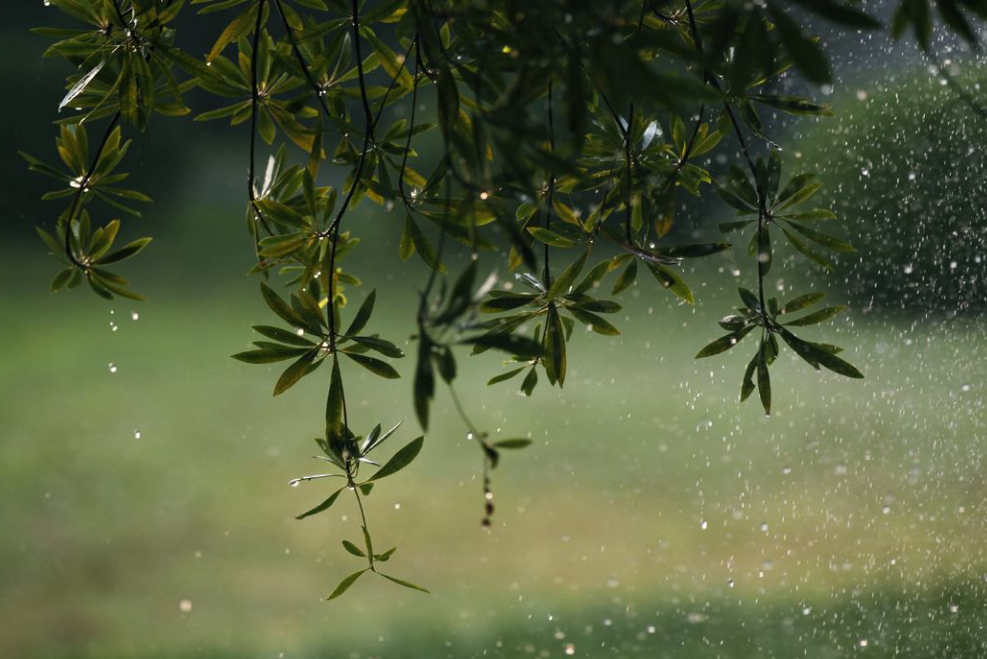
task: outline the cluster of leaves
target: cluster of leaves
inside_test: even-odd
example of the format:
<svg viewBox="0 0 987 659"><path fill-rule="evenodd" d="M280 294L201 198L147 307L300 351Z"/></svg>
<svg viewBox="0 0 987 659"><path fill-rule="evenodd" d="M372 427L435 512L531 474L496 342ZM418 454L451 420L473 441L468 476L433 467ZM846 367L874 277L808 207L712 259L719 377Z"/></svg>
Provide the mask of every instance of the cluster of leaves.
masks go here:
<svg viewBox="0 0 987 659"><path fill-rule="evenodd" d="M381 359L365 354L372 351L389 358L403 358L405 354L397 345L376 335L360 335L373 314L376 298L376 290L369 294L344 332L335 334L331 328L339 325L339 305L333 305L334 320L332 324L319 306L317 280L312 280L310 287L316 294L304 289L290 295L290 305L266 284L261 283L261 292L269 308L293 328L289 330L274 326L258 325L252 328L268 340L253 342L256 349L232 355L235 359L252 364L265 364L295 359L282 374L274 387L274 396L279 395L297 383L301 378L314 372L326 359L340 354L382 378L395 379L400 377L394 367Z"/></svg>
<svg viewBox="0 0 987 659"><path fill-rule="evenodd" d="M423 429L428 429L430 405L435 395L436 372L447 386L458 414L468 430L467 439L475 441L481 449L484 469L483 478L484 513L482 525L489 528L494 510L491 473L499 463L501 451L521 449L531 445L531 440L524 438L491 440L488 432L479 430L463 407L454 387L457 371L457 366L453 350L455 345L472 345L474 353L492 349L504 351L516 359L526 358L534 360L542 358L546 352L542 343L525 337L502 333L478 332L486 326L477 320L477 314L498 278L493 273L477 286L477 261L473 260L461 273L452 287L447 289L443 279L436 295L431 294L433 278L421 295L418 317L418 359L413 390L414 404L418 420Z"/></svg>
<svg viewBox="0 0 987 659"><path fill-rule="evenodd" d="M827 209L818 208L803 210L797 208L822 187L814 174L801 174L793 177L780 189L782 163L779 152L773 149L767 161L759 157L755 164L756 186L742 169L733 165L729 173L718 185L718 194L727 204L736 209L738 217L762 216L760 230L753 233L748 246L748 253L758 258L765 274L769 271L773 260L771 228L776 226L795 249L809 260L829 271L835 271L834 264L805 240L827 249L846 253L856 251L852 245L839 238L812 228L812 224L836 219L836 214ZM759 223L755 217L720 224L720 230L724 233L743 230ZM758 190L762 192L765 199L764 208L762 213Z"/></svg>
<svg viewBox="0 0 987 659"><path fill-rule="evenodd" d="M129 281L110 271L105 267L137 255L151 242L151 238L141 238L111 252L122 224L117 218L94 230L89 212L83 206L91 196L121 211L138 216L139 212L121 203L119 199L151 202L150 198L138 192L113 186L127 178L127 173L113 172L127 153L130 142L121 143L121 129L117 126L110 131L90 164L88 134L81 125L62 125L56 143L59 154L68 171L56 169L27 154L22 153L30 169L61 181L66 187L47 193L44 197L47 201L72 197L71 205L60 215L55 227L55 236L41 227L36 229L50 250L51 255L65 266L50 283L53 292L78 286L84 278L94 292L110 300L116 295L137 300L144 298L129 289Z"/></svg>
<svg viewBox="0 0 987 659"><path fill-rule="evenodd" d="M757 350L744 372L740 398L743 402L751 395L756 387L765 413L771 414L771 389L769 369L779 355L778 336L802 359L818 371L822 367L849 378L864 378L863 374L853 366L836 355L844 349L831 344L809 342L796 336L789 328L819 324L833 318L847 309L841 305L829 306L791 320L782 318L817 304L826 297L826 293L812 293L801 295L780 306L776 298L769 299L767 308L763 308L757 295L744 287L738 290L744 306L737 308L738 313L724 317L718 324L729 333L706 345L696 356L697 359L713 356L730 350L756 329L760 328L759 342Z"/></svg>
<svg viewBox="0 0 987 659"><path fill-rule="evenodd" d="M377 482L402 470L413 462L422 449L424 437L420 436L401 448L383 465L368 456L394 434L400 423L384 433L379 423L364 437L355 435L347 425L344 393L338 360L334 356L326 413L325 436L314 439L324 455L316 456L339 469L338 473L319 474L300 477L289 482L294 486L307 481L329 478L343 478L343 485L334 491L319 505L297 516L301 520L330 509L344 491L352 491L359 510L364 549L347 540L342 541L344 550L367 561L367 567L353 573L342 580L326 599L333 600L347 591L360 577L369 572L401 586L427 593L425 588L382 572L379 565L387 562L396 550L396 546L376 554L361 497L369 497ZM376 471L367 478L359 478L362 464L377 467Z"/></svg>
<svg viewBox="0 0 987 659"><path fill-rule="evenodd" d="M31 167L67 185L45 197L72 200L43 238L63 266L52 288L74 287L84 278L100 296L135 295L107 266L140 252L147 238L111 252L120 224L112 219L94 230L93 200L128 213L125 201L150 201L144 194L115 187L126 176L115 171L127 151L120 127L143 130L154 115L190 115L183 96L195 87L221 100L195 118L250 125L246 224L254 243L263 298L286 327L256 325L263 338L235 358L251 363L291 362L274 385L277 396L331 360L322 456L340 472L298 479L344 478L346 484L301 518L325 511L349 488L360 508L364 546L345 541L345 551L367 560L367 567L343 580L330 597L338 597L367 571L418 589L377 569L394 551L374 551L362 501L377 481L406 467L419 453L421 437L400 450L370 478L358 478L360 466L377 464L367 455L392 434L375 427L363 440L349 429L340 363L350 361L388 380L399 376L388 360L404 357L395 343L365 332L377 299L372 291L342 329L348 287L362 283L338 264L360 241L344 226L351 210L363 202L403 208L398 257L418 256L431 270L417 313L417 357L412 388L418 422L426 430L438 380L444 382L471 436L483 450L487 526L492 512L490 474L505 449L524 448L530 439L493 440L471 422L455 391L457 349L468 345L474 354L497 349L513 367L490 384L521 376L521 391L531 396L542 372L550 385L565 385L571 334L580 325L607 337L620 332L606 316L622 306L600 294L606 276L615 272L611 298L633 286L641 265L684 304L697 301L680 271L683 259L708 257L731 247L725 241L678 245L671 238L680 195L703 196L713 187L741 218L723 225L724 233L754 228L748 251L757 263L757 293L742 290L743 308L720 323L730 333L701 351L700 358L724 351L760 327L760 345L743 378L742 399L758 388L766 411L770 409L769 368L782 341L812 366L861 377L829 344L805 342L787 328L825 321L843 309L833 306L790 321L782 317L820 301L820 294L802 295L782 306L765 300L764 286L779 231L797 251L826 268L834 267L819 250L852 251L847 243L811 226L834 218L830 211L798 209L819 187L809 174L794 177L782 188L780 158L771 148L761 109L799 115L829 115L830 108L811 99L777 93L776 81L795 69L813 83L829 82L830 67L818 40L802 31L804 11L852 28L873 29L881 24L851 3L834 0L795 1L693 0L539 3L467 3L444 0L191 0L203 14L230 10L231 17L204 58L182 50L173 27L186 0L49 0L84 28L38 30L57 41L46 52L74 66L59 108L74 112L62 119L58 146L67 174L26 155ZM928 44L928 0L902 0L892 30L914 27L920 43ZM478 283L480 255L508 244L504 266L527 291L500 285L496 275ZM970 38L966 13L985 14L982 0L936 0L946 23ZM715 185L707 166L713 153L732 156L723 144L739 145L743 160ZM450 286L444 252L449 240L468 247L473 260ZM418 153L413 142L434 128L441 143L440 155L429 160ZM104 139L91 155L84 124L106 120ZM338 188L324 183L326 165L344 173ZM564 268L553 270L551 255L579 252ZM266 169L258 176L259 150L270 148ZM610 254L591 265L593 250Z"/></svg>

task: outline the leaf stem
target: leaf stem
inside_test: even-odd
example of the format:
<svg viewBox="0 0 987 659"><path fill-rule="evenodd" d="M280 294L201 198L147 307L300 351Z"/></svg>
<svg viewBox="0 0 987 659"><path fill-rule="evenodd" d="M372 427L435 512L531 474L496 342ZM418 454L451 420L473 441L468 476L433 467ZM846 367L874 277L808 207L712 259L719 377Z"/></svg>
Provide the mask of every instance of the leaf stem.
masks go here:
<svg viewBox="0 0 987 659"><path fill-rule="evenodd" d="M250 135L248 179L248 198L255 215L252 219L251 225L253 232L258 263L263 266L263 260L260 255L259 238L259 230L256 224L258 219L269 235L273 233L257 203L255 188L256 175L255 174L257 123L260 95L259 91L258 68L259 48L262 29L264 11L267 0L258 0L258 8L254 31L251 58L251 130Z"/></svg>
<svg viewBox="0 0 987 659"><path fill-rule="evenodd" d="M353 491L358 507L361 519L362 530L365 535L365 544L367 552L368 564L368 570L376 572L372 545L369 539L370 535L365 512L359 490L359 486L353 480L354 474L349 462L347 460L346 467L347 486Z"/></svg>
<svg viewBox="0 0 987 659"><path fill-rule="evenodd" d="M766 220L766 195L755 165L742 131L728 100L723 102L723 106L728 116L741 148L742 153L754 180L758 199L757 244L757 262L758 292L761 318L765 325L770 322L765 301L764 284L766 264L762 259L761 248L763 242ZM692 0L685 0L690 29L697 50L702 56L703 52L701 40L699 36L693 8ZM704 67L703 71L706 82L722 93L722 88L716 77L709 69Z"/></svg>

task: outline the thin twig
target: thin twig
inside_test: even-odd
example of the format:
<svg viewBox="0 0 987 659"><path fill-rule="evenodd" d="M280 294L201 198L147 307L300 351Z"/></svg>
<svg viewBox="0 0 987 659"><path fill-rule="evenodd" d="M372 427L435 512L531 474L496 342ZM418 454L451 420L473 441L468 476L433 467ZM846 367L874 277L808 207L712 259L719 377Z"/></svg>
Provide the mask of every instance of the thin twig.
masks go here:
<svg viewBox="0 0 987 659"><path fill-rule="evenodd" d="M760 310L762 318L766 325L769 321L765 300L764 285L766 263L762 262L761 247L763 240L767 213L766 204L766 195L754 162L740 126L728 101L724 101L723 105L741 147L741 150L755 183L759 207L757 227L757 241L758 245L757 258L758 291ZM690 28L697 51L703 56L703 51L691 0L685 0ZM721 92L722 88L713 73L704 67L704 74L707 84L711 84L714 88Z"/></svg>
<svg viewBox="0 0 987 659"><path fill-rule="evenodd" d="M634 109L634 104L630 103L629 116L624 140L626 175L626 196L625 200L626 212L625 222L626 238L629 244L633 245L632 228L631 192L633 171L631 147L631 137L633 129Z"/></svg>
<svg viewBox="0 0 987 659"><path fill-rule="evenodd" d="M408 129L408 134L399 174L398 183L399 191L406 208L410 210L410 206L409 201L405 192L404 178L411 149L411 144L415 126L417 105L417 96L421 63L419 37L417 33L413 42L415 53L415 69L414 73L411 106L410 123Z"/></svg>
<svg viewBox="0 0 987 659"><path fill-rule="evenodd" d="M260 96L259 90L258 69L259 47L263 24L263 17L266 0L258 0L257 18L255 23L251 57L251 81L252 85L251 100L251 117L250 152L248 174L248 198L255 215L251 224L254 235L255 249L259 264L264 264L259 252L259 231L256 225L258 218L269 235L273 233L257 203L255 188L255 174L257 119Z"/></svg>
<svg viewBox="0 0 987 659"><path fill-rule="evenodd" d="M548 87L548 110L549 138L550 152L554 154L555 148L553 102L553 82L550 77ZM553 210L556 179L554 171L550 175L547 198L548 202L545 215L545 230L551 230L551 218ZM551 289L550 248L546 241L544 248L544 277L546 290Z"/></svg>

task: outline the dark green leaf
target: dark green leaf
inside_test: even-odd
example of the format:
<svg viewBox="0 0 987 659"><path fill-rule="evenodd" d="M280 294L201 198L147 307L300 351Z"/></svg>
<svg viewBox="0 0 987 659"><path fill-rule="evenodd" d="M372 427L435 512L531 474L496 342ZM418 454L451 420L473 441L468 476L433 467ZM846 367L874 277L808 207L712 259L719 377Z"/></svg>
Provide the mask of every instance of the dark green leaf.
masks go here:
<svg viewBox="0 0 987 659"><path fill-rule="evenodd" d="M817 311L800 318L783 323L787 326L803 326L821 323L832 318L841 313L847 308L844 306L832 306Z"/></svg>
<svg viewBox="0 0 987 659"><path fill-rule="evenodd" d="M376 298L376 289L373 289L361 305L353 319L345 334L349 336L356 336L366 326L373 312Z"/></svg>
<svg viewBox="0 0 987 659"><path fill-rule="evenodd" d="M328 509L333 505L340 494L345 488L341 488L332 494L323 502L314 508L297 516L296 519L299 520L318 514Z"/></svg>
<svg viewBox="0 0 987 659"><path fill-rule="evenodd" d="M327 601L332 600L337 598L346 592L369 568L366 568L350 575L343 579L330 595L326 599Z"/></svg>
<svg viewBox="0 0 987 659"><path fill-rule="evenodd" d="M351 542L343 539L342 544L346 551L352 555L365 558L366 556L365 552Z"/></svg>
<svg viewBox="0 0 987 659"><path fill-rule="evenodd" d="M375 481L390 476L408 466L417 456L421 450L424 441L424 437L419 437L401 449L371 477L368 481Z"/></svg>
<svg viewBox="0 0 987 659"><path fill-rule="evenodd" d="M401 378L399 374L392 366L381 360L363 355L343 351L343 354L380 377L391 379L396 379Z"/></svg>
<svg viewBox="0 0 987 659"><path fill-rule="evenodd" d="M501 440L493 443L494 448L514 450L515 449L522 449L532 444L532 440L521 438L516 439L511 439Z"/></svg>
<svg viewBox="0 0 987 659"><path fill-rule="evenodd" d="M383 573L379 573L380 575L396 584L400 585L406 588L419 591L430 595L430 591L422 587L404 580L400 579L387 575Z"/></svg>

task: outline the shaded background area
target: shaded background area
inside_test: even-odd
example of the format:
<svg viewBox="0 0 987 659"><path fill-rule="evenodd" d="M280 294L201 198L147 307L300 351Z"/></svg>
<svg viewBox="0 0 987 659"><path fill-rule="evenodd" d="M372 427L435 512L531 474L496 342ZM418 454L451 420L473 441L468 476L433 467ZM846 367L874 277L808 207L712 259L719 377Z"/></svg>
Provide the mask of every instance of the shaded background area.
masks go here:
<svg viewBox="0 0 987 659"><path fill-rule="evenodd" d="M854 311L811 335L843 345L868 378L858 383L815 372L785 355L776 369L776 409L770 420L737 399L745 354L696 363L691 356L718 333L715 323L754 274L743 252L725 254L685 273L700 299L696 308L682 306L645 279L622 295L621 337L576 336L566 390L539 389L533 399L518 397L512 385L482 386L500 367L494 355L463 361L462 392L478 423L504 437L531 436L533 447L505 457L493 480L497 508L492 533L481 529L480 456L442 392L422 459L369 496L368 516L380 542L399 545L392 571L433 589L430 597L367 580L337 603L319 602L357 564L338 544L360 534L349 502L303 523L292 518L327 495L318 483L289 489L289 478L318 470L310 438L319 432L324 383L307 381L276 401L269 396L276 374L229 360L251 340L249 325L270 320L246 272L253 253L242 220L246 129L162 119L137 140L127 164L138 186L158 202L125 226L130 235L155 235L153 246L125 271L149 303L105 302L85 292L52 296L46 290L54 269L32 231L36 222L50 226L58 207L33 201L47 189L14 155L17 148L51 160L62 68L39 57L46 43L25 29L55 19L56 11L19 3L6 9L0 37L17 58L3 58L0 68L25 96L1 110L3 180L0 308L7 346L0 367L0 657L704 657L981 656L987 651L984 450L985 325L979 315L983 219L976 208L981 128L904 44L891 48L883 35L827 35L840 84L826 91L840 118L775 124L790 164L816 167L831 185L847 234L861 250L838 275L822 279L798 259L779 259L771 282L781 297L807 279L855 302ZM403 217L364 205L349 224L364 240L349 266L379 292L373 328L399 339L413 334L411 284L425 280L424 267L394 260ZM347 382L357 428L408 419L403 438L415 436L409 378L383 383L351 370ZM686 208L679 235L709 235L730 213L718 204ZM189 14L185 39L206 49L216 26ZM921 249L913 263L930 267L904 276L902 251ZM894 94L903 79L916 100ZM946 134L916 140L923 128Z"/></svg>

